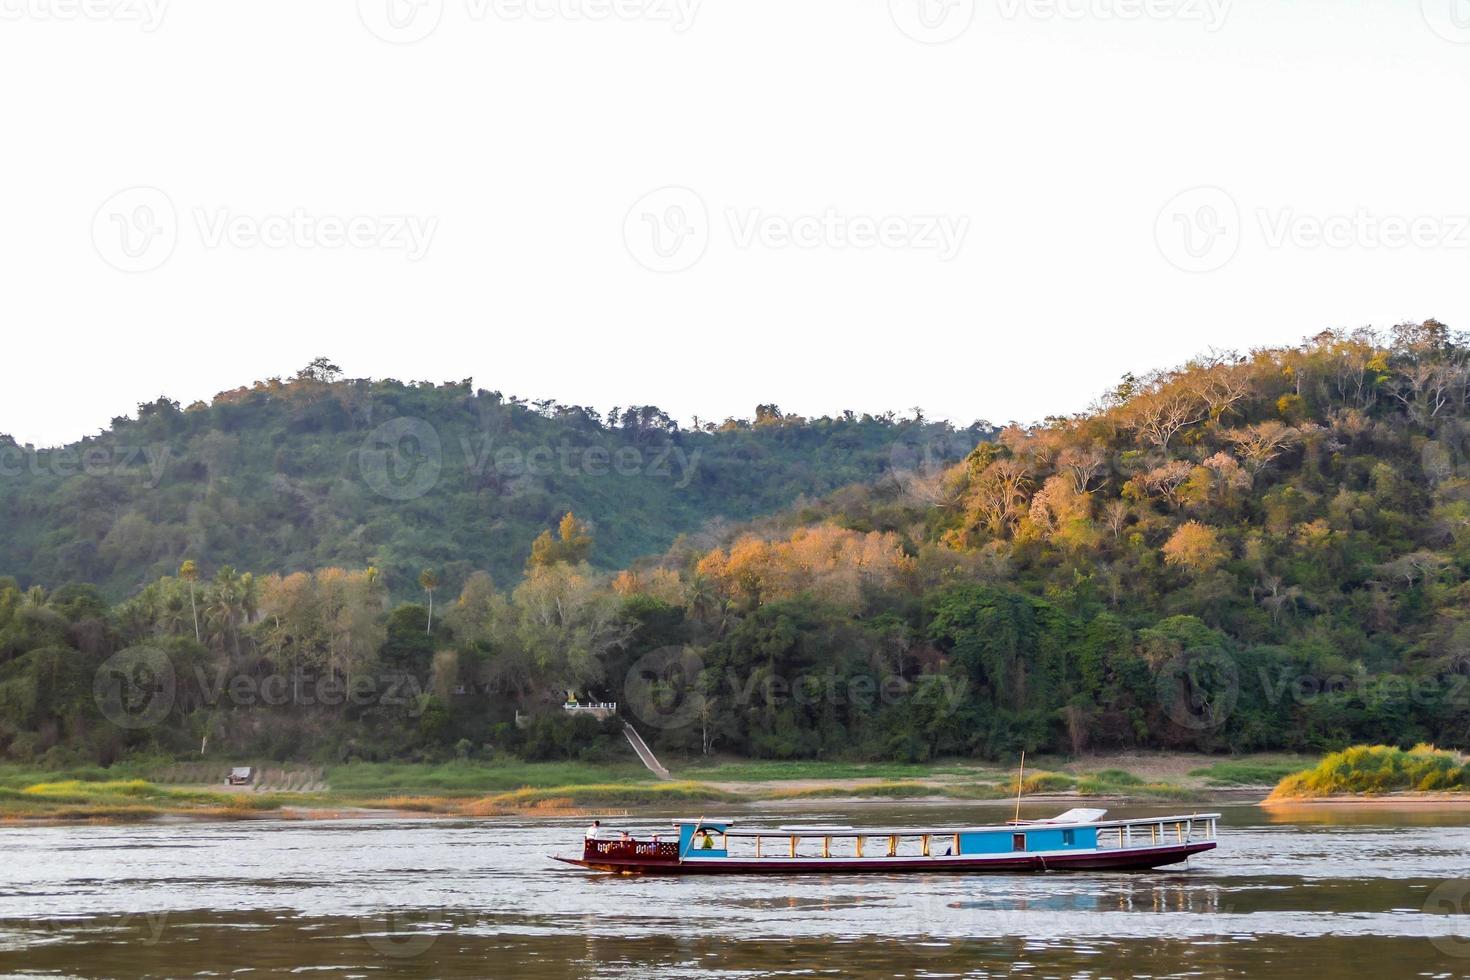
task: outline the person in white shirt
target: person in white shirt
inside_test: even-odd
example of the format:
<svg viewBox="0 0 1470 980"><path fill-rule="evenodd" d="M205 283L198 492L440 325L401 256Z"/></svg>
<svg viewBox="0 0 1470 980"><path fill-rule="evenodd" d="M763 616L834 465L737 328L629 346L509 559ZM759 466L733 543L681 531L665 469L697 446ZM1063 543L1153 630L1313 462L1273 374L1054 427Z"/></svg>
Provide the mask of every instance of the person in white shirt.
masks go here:
<svg viewBox="0 0 1470 980"><path fill-rule="evenodd" d="M593 820L591 824L587 829L586 834L586 839L593 840L597 839L601 829L600 820Z"/></svg>

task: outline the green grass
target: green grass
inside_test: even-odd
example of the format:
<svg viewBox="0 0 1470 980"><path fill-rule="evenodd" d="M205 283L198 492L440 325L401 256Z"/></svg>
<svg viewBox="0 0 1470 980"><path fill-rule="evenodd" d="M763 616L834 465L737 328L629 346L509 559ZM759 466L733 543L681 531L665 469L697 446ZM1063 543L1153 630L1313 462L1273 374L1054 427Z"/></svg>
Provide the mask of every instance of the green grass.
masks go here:
<svg viewBox="0 0 1470 980"><path fill-rule="evenodd" d="M613 784L582 784L535 788L527 787L489 797L483 802L508 808L532 807L549 803L576 806L598 805L605 806L655 806L683 802L740 802L744 797L699 783L682 781L678 782L662 782L645 785Z"/></svg>
<svg viewBox="0 0 1470 980"><path fill-rule="evenodd" d="M994 770L983 767L967 766L952 763L930 764L876 763L794 760L744 760L736 762L707 763L702 760L679 764L677 760L665 760L676 773L706 781L729 782L756 782L817 779L849 779L872 778L888 780L920 779L940 776L971 775Z"/></svg>
<svg viewBox="0 0 1470 980"><path fill-rule="evenodd" d="M246 816L275 810L287 802L301 802L295 794L288 799L276 794L251 794L169 789L138 779L104 781L76 779L63 779L35 783L19 788L12 785L0 787L0 819L85 819L130 820L149 819L165 813L196 813L215 817Z"/></svg>
<svg viewBox="0 0 1470 980"><path fill-rule="evenodd" d="M441 797L473 797L523 788L541 788L604 784L615 782L639 785L656 782L654 777L638 764L542 763L507 762L493 763L452 762L443 764L357 763L328 767L326 777L332 794L357 798L383 796L423 794Z"/></svg>
<svg viewBox="0 0 1470 980"><path fill-rule="evenodd" d="M915 782L890 781L881 783L844 787L799 787L777 790L766 797L773 800L816 798L842 798L853 797L894 799L915 798L946 795L946 788Z"/></svg>
<svg viewBox="0 0 1470 980"><path fill-rule="evenodd" d="M111 768L87 767L57 770L41 770L19 765L0 764L0 788L21 789L44 782L73 781L87 783L109 783L141 776L141 768L134 764L121 764Z"/></svg>
<svg viewBox="0 0 1470 980"><path fill-rule="evenodd" d="M1299 759L1265 760L1220 762L1204 768L1193 770L1189 773L1190 777L1204 779L1210 786L1273 786L1287 776L1300 771L1310 765L1310 761L1304 757Z"/></svg>
<svg viewBox="0 0 1470 980"><path fill-rule="evenodd" d="M1391 792L1414 791L1463 791L1470 788L1470 762L1457 752L1440 750L1428 745L1419 745L1407 751L1395 747L1359 745L1327 756L1314 768L1286 776L1278 784L1268 799L1273 800L1314 798L1342 795L1377 795Z"/></svg>

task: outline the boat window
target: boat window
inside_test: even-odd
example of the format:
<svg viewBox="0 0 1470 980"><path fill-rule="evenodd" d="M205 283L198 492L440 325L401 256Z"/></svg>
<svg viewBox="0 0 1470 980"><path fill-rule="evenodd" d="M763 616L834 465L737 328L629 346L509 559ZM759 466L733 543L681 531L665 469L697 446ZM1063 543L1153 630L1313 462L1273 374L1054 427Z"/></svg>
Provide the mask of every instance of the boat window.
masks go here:
<svg viewBox="0 0 1470 980"><path fill-rule="evenodd" d="M1023 833L1013 833L1013 851L1026 851L1026 835Z"/></svg>
<svg viewBox="0 0 1470 980"><path fill-rule="evenodd" d="M1062 833L1062 842L1064 846L1071 846L1075 844L1075 830L1064 830Z"/></svg>

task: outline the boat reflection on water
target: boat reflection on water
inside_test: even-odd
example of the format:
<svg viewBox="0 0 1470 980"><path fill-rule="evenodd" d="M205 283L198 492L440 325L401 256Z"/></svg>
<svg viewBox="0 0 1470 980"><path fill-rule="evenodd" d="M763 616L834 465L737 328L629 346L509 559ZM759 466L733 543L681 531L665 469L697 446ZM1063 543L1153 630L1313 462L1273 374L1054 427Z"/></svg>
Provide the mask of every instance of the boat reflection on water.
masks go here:
<svg viewBox="0 0 1470 980"><path fill-rule="evenodd" d="M1065 893L988 895L946 902L944 907L957 912L971 912L1005 916L1066 915L1075 928L1077 913L1088 914L1138 913L1143 914L1186 913L1197 915L1216 915L1222 911L1222 890L1217 886L1179 882L1128 881L1118 883L1107 891L1090 890Z"/></svg>

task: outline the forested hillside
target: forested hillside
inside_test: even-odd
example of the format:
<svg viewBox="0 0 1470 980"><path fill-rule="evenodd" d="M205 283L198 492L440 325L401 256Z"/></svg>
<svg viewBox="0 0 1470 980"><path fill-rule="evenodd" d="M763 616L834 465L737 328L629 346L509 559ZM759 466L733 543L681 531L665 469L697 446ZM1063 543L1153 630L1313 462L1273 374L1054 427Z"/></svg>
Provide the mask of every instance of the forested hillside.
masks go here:
<svg viewBox="0 0 1470 980"><path fill-rule="evenodd" d="M488 570L507 585L518 576L533 537L571 510L597 528L591 564L608 569L668 547L678 534L698 530L712 520L750 518L850 483L870 480L923 450L957 460L988 430L980 424L959 432L944 424L851 413L811 421L760 405L754 419L681 426L655 407L636 406L606 410L504 397L462 382L444 384L341 380L336 367L321 359L289 381L270 380L183 408L166 398L139 407L136 418L118 417L103 434L61 449L35 452L0 434L0 573L52 588L72 582L92 582L119 599L191 558L203 566L288 572L333 566L378 567L392 595L415 594L420 569L435 566L445 587L457 589L474 569Z"/></svg>
<svg viewBox="0 0 1470 980"><path fill-rule="evenodd" d="M601 543L613 523L549 509L509 575L477 572L448 587L442 571L476 539L474 516L406 509L442 538L443 559L421 569L422 602L392 604L377 562L285 576L268 563L252 574L188 564L111 609L86 587L27 591L0 583L0 747L16 757L187 751L204 737L242 751L338 758L513 753L537 759L599 752L596 724L569 721L559 709L565 691L614 700L662 751L783 757L923 759L940 755L1003 757L1022 749L1073 753L1127 747L1335 749L1356 742L1465 746L1470 738L1470 345L1434 321L1375 331L1325 332L1295 347L1208 355L1178 369L1126 378L1087 413L978 439L954 465L916 440L885 473L751 521L680 538L661 553L603 572L588 556L624 553ZM165 713L145 725L119 725L93 684L106 657L151 661L176 681ZM351 678L407 679L408 700L329 704L300 693ZM862 433L885 423L856 421L731 428L723 437L745 447L815 428ZM220 677L293 693L275 701L220 693ZM388 520L404 504L374 504ZM509 723L516 710L533 719L528 728Z"/></svg>

